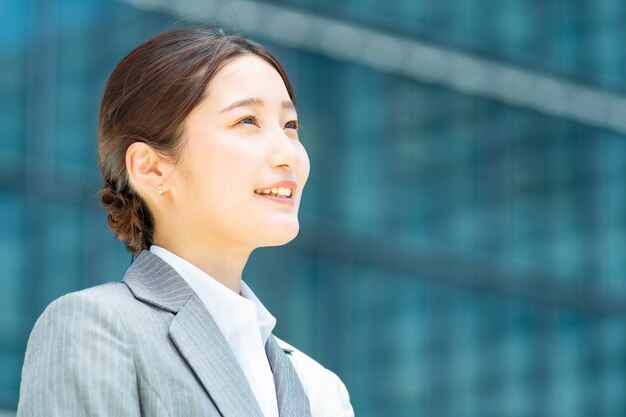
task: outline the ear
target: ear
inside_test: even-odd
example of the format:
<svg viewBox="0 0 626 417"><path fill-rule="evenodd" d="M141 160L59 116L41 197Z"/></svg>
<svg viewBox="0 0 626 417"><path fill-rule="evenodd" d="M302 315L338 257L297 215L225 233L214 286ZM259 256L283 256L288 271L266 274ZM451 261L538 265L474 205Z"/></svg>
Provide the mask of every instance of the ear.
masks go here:
<svg viewBox="0 0 626 417"><path fill-rule="evenodd" d="M142 142L134 142L127 148L125 161L130 183L135 190L141 190L146 193L158 193L158 186L162 185L164 191L167 191L169 186L166 181L174 166L161 158L153 148L147 144Z"/></svg>

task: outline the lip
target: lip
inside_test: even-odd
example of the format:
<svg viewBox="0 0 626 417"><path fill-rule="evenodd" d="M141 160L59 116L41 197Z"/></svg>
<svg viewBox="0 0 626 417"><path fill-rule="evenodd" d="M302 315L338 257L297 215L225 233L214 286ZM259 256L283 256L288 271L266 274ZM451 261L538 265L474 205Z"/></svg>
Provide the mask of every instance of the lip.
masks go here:
<svg viewBox="0 0 626 417"><path fill-rule="evenodd" d="M268 195L258 194L254 194L262 198L269 199L273 200L279 203L293 207L295 203L293 198L273 197L275 196Z"/></svg>
<svg viewBox="0 0 626 417"><path fill-rule="evenodd" d="M297 187L297 186L296 182L291 180L283 180L273 184L265 186L262 186L255 189L256 190L268 189L281 187L290 188L292 192L292 197Z"/></svg>

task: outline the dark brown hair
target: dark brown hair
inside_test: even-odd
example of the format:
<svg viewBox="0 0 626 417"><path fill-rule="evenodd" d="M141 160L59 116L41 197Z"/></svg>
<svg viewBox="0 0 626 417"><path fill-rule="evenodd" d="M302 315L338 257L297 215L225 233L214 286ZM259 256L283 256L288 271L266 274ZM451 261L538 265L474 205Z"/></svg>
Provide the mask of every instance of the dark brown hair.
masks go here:
<svg viewBox="0 0 626 417"><path fill-rule="evenodd" d="M230 59L245 53L256 54L270 63L282 77L290 97L295 105L295 99L291 85L283 68L275 56L262 45L238 35L226 35L217 25L170 30L152 38L132 51L120 61L108 79L100 107L98 134L98 153L99 167L104 179L101 200L108 213L108 224L118 239L124 241L128 251L136 255L151 245L154 229L153 218L147 205L131 186L125 162L127 149L134 142L145 142L163 157L178 165L185 176L184 165L179 163L186 143L182 139L185 120L192 110L205 99L209 82L221 67Z"/></svg>

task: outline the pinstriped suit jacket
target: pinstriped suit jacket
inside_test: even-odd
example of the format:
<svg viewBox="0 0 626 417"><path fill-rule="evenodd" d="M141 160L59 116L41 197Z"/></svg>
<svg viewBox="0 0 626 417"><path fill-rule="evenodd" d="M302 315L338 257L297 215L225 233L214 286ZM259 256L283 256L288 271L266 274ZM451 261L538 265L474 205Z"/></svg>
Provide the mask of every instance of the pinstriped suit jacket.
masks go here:
<svg viewBox="0 0 626 417"><path fill-rule="evenodd" d="M162 259L149 251L143 251L128 269L121 283L110 283L65 295L51 303L38 320L30 336L22 373L18 417L55 417L90 416L122 417L133 416L262 417L262 413L248 383L227 342L201 301L180 275ZM272 334L266 343L266 351L274 376L280 417L311 417L311 405L294 366ZM339 381L344 409L352 412L343 384Z"/></svg>

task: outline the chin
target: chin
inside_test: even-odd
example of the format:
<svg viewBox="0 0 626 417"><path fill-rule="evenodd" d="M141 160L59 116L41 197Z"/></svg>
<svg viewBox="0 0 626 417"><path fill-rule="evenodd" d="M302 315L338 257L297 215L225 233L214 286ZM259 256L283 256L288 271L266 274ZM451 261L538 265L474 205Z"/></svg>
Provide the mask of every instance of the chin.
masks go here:
<svg viewBox="0 0 626 417"><path fill-rule="evenodd" d="M261 240L259 247L278 246L284 245L292 241L298 235L299 229L299 224L297 221L294 226L281 229L279 232L267 233L267 230L264 230L264 234Z"/></svg>

